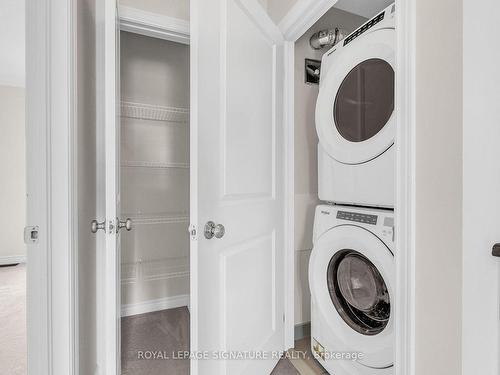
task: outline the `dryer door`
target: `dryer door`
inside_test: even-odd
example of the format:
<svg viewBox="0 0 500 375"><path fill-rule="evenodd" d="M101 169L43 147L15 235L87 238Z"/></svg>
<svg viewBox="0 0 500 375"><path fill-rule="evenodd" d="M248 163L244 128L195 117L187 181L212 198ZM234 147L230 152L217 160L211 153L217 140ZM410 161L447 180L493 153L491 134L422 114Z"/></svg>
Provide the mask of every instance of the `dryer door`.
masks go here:
<svg viewBox="0 0 500 375"><path fill-rule="evenodd" d="M394 297L394 256L387 246L373 233L357 225L340 225L329 230L316 241L311 256L309 268L309 280L313 301L321 320L320 325L329 329L329 340L323 343L328 352L360 352L365 355L358 362L370 368L385 368L393 365L393 317L391 313L391 303Z"/></svg>
<svg viewBox="0 0 500 375"><path fill-rule="evenodd" d="M327 57L333 59L329 70L322 80L316 108L316 127L321 144L330 156L340 162L347 164L357 164L366 162L378 156L389 148L394 143L395 131L394 100L395 96L394 51L394 29L380 29L359 37L344 48L333 52L339 55Z"/></svg>

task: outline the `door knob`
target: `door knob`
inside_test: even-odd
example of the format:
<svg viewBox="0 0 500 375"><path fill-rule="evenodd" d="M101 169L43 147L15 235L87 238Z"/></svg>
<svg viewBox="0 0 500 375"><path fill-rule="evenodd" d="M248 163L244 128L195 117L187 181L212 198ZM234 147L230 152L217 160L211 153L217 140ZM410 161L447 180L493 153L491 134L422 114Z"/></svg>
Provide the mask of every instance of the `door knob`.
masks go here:
<svg viewBox="0 0 500 375"><path fill-rule="evenodd" d="M496 257L500 257L500 243L497 243L493 245L492 250L492 256Z"/></svg>
<svg viewBox="0 0 500 375"><path fill-rule="evenodd" d="M100 223L96 220L92 220L91 223L91 232L93 233L97 233L98 230L102 230L105 231L105 221L104 221Z"/></svg>
<svg viewBox="0 0 500 375"><path fill-rule="evenodd" d="M219 239L223 237L225 233L225 229L223 225L221 224L216 224L212 221L208 221L205 226L204 229L204 234L206 239L210 239L214 237L219 238Z"/></svg>
<svg viewBox="0 0 500 375"><path fill-rule="evenodd" d="M132 220L129 218L128 217L125 221L121 221L117 220L118 224L117 230L119 231L119 230L124 228L128 231L130 231L132 228Z"/></svg>

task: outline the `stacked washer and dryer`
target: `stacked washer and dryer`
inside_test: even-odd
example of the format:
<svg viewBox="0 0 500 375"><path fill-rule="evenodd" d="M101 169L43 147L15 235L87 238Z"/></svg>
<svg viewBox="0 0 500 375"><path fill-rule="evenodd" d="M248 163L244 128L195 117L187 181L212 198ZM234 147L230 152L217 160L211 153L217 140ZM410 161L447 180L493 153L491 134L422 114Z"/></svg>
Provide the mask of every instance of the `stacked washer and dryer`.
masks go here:
<svg viewBox="0 0 500 375"><path fill-rule="evenodd" d="M318 152L318 180L319 200L326 202L316 208L314 225L313 246L309 266L309 282L311 293L311 347L322 366L333 375L393 375L394 347L394 326L393 311L395 273L394 220L395 150L396 117L394 112L395 90L395 36L394 5L392 5L365 23L328 51L322 58L320 86L316 107L316 127L319 139Z"/></svg>

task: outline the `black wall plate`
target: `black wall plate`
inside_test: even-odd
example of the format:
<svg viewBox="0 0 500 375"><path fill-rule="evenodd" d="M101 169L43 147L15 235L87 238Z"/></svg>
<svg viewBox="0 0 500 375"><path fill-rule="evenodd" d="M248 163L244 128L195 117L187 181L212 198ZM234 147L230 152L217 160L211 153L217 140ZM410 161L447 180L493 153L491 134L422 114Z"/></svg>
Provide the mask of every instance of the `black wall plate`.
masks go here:
<svg viewBox="0 0 500 375"><path fill-rule="evenodd" d="M312 59L305 59L305 68L304 72L305 76L305 83L310 84L319 84L321 67L321 61Z"/></svg>

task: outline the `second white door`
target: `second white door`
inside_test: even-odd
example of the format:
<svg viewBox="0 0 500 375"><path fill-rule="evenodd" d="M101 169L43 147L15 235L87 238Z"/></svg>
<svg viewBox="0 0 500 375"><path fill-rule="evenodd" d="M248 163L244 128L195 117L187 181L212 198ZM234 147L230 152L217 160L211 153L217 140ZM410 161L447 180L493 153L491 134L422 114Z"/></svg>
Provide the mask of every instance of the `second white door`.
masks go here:
<svg viewBox="0 0 500 375"><path fill-rule="evenodd" d="M205 375L238 374L269 374L278 360L277 352L284 348L284 305L285 298L284 267L284 228L283 87L283 41L281 33L256 0L221 0L215 1L193 0L191 4L191 110L192 114L191 145L191 223L197 227L198 235L191 243L191 348L196 354L207 350L209 360L192 361L192 373ZM219 356L244 355L237 360L217 360ZM262 355L264 359L251 360L254 355Z"/></svg>

